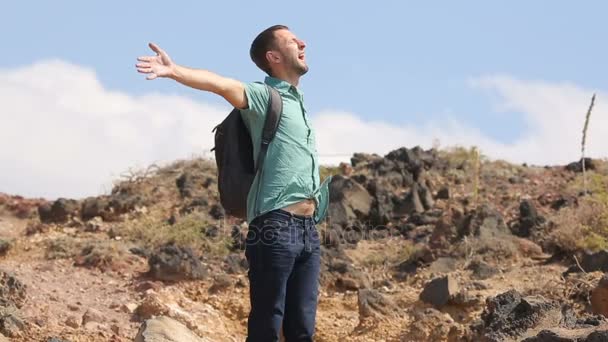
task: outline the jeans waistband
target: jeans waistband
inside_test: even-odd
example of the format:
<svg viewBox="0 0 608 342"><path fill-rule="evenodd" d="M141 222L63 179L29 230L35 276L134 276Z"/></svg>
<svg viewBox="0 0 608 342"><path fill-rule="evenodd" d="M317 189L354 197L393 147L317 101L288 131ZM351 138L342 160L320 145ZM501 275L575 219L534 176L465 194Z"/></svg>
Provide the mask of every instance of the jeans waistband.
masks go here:
<svg viewBox="0 0 608 342"><path fill-rule="evenodd" d="M314 225L314 217L311 215L301 215L292 213L287 211L283 209L275 209L263 215L263 219L264 218L272 216L277 216L301 224L305 227L310 227Z"/></svg>
<svg viewBox="0 0 608 342"><path fill-rule="evenodd" d="M283 209L277 209L276 211L277 213L291 217L291 218L303 221L312 222L314 218L313 219L313 215L301 215L292 213L287 211Z"/></svg>

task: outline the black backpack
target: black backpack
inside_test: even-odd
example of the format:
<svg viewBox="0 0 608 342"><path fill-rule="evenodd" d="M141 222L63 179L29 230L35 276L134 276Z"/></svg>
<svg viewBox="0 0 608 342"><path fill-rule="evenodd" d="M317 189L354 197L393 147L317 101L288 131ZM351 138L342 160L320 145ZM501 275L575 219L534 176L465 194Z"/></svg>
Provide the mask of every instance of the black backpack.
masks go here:
<svg viewBox="0 0 608 342"><path fill-rule="evenodd" d="M257 160L258 164L254 166L253 149L251 135L244 123L239 109L234 108L224 120L211 131L215 133L215 145L211 151L215 151L215 158L218 175L218 188L221 202L226 214L243 219L247 217L247 197L256 174L260 170L262 170L268 147L275 135L282 114L282 100L277 90L270 86L266 85L270 95L262 137L262 143Z"/></svg>

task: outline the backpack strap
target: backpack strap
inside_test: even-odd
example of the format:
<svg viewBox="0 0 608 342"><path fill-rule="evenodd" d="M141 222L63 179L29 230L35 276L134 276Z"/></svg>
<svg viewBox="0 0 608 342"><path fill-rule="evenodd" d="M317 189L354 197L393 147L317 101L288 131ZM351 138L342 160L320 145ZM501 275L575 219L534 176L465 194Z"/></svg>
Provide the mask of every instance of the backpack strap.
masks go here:
<svg viewBox="0 0 608 342"><path fill-rule="evenodd" d="M280 121L283 104L281 96L276 89L269 85L265 84L270 94L269 99L268 107L266 115L264 127L262 132L261 147L258 156L256 166L256 173L263 166L269 145L274 137Z"/></svg>

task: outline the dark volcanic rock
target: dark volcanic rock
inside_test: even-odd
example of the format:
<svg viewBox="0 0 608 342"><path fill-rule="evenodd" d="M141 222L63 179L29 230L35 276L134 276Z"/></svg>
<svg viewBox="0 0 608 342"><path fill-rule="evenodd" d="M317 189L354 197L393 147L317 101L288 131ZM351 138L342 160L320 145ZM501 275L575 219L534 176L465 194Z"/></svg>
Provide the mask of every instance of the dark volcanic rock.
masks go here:
<svg viewBox="0 0 608 342"><path fill-rule="evenodd" d="M483 326L481 327L480 336L485 341L502 341L508 338L515 339L523 335L528 329L535 328L543 319L555 316L555 326L559 323L562 317L561 308L558 303L548 301L540 297L522 297L516 290L511 290L495 297L491 297L486 300L487 306L482 314Z"/></svg>
<svg viewBox="0 0 608 342"><path fill-rule="evenodd" d="M174 281L198 279L204 278L208 274L206 270L190 248L177 246L172 244L169 244L162 247L157 251L151 255L148 262L150 267L149 275L155 279L167 281Z"/></svg>
<svg viewBox="0 0 608 342"><path fill-rule="evenodd" d="M578 161L570 163L565 166L566 170L579 173L583 171L582 159ZM590 158L585 158L585 170L595 170L596 168L595 162Z"/></svg>
<svg viewBox="0 0 608 342"><path fill-rule="evenodd" d="M109 202L108 198L104 197L89 197L83 201L81 208L81 216L82 220L87 221L97 216L104 218L107 214L107 211L109 207Z"/></svg>
<svg viewBox="0 0 608 342"><path fill-rule="evenodd" d="M78 201L71 199L59 198L51 204L47 203L42 204L38 207L38 211L40 219L42 223L66 223L70 217L78 216L77 215L79 208Z"/></svg>
<svg viewBox="0 0 608 342"><path fill-rule="evenodd" d="M477 236L481 238L486 238L500 236L510 232L509 231L503 217L500 212L486 204L484 204L476 209L466 217L458 229L459 238L466 236Z"/></svg>
<svg viewBox="0 0 608 342"><path fill-rule="evenodd" d="M437 157L433 150L425 151L418 146L411 149L403 147L389 153L384 157L387 159L397 163L401 168L406 170L413 175L414 181L418 181L419 177L423 170L427 170L434 166L437 162Z"/></svg>
<svg viewBox="0 0 608 342"><path fill-rule="evenodd" d="M371 206L369 219L371 224L375 226L378 225L385 225L393 219L393 211L396 203L400 201L398 197L393 194L387 186L378 180L375 180L370 182L368 189L373 196L373 201Z"/></svg>
<svg viewBox="0 0 608 342"><path fill-rule="evenodd" d="M520 207L519 209L520 213L519 220L511 228L512 234L522 237L529 237L546 221L544 217L538 214L532 202L528 200L525 200L520 203Z"/></svg>
<svg viewBox="0 0 608 342"><path fill-rule="evenodd" d="M439 309L447 304L449 300L453 298L460 289L456 279L449 275L442 277L433 279L433 280L426 284L420 295L420 300L427 303L432 304L435 308Z"/></svg>
<svg viewBox="0 0 608 342"><path fill-rule="evenodd" d="M436 197L438 199L442 199L446 200L450 198L450 191L448 187L443 187L438 190Z"/></svg>

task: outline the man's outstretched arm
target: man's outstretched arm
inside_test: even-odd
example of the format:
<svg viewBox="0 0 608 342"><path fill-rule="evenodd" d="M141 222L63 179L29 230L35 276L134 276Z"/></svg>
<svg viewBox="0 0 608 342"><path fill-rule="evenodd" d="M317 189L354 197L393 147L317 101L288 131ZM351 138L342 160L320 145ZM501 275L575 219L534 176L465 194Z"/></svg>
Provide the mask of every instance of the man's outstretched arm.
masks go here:
<svg viewBox="0 0 608 342"><path fill-rule="evenodd" d="M193 88L214 93L223 97L233 106L240 109L247 108L248 104L244 84L237 80L221 76L215 73L206 70L190 68L173 63L168 54L154 43L148 44L152 50L158 54L155 56L145 56L139 57L136 65L138 72L142 73L149 74L146 79L151 80L160 77L164 77L173 79L183 84Z"/></svg>

